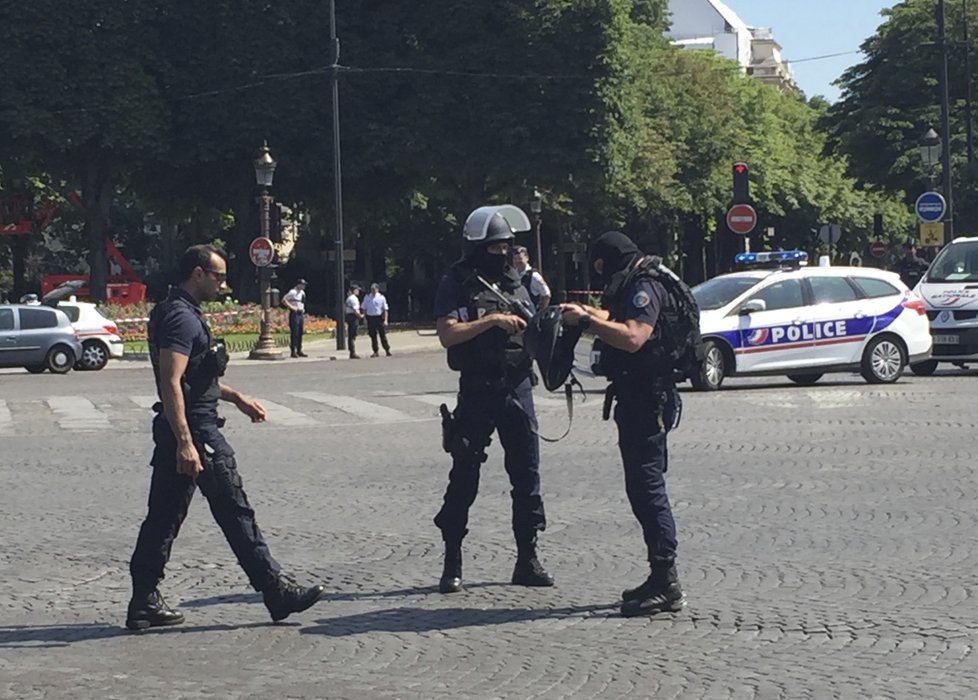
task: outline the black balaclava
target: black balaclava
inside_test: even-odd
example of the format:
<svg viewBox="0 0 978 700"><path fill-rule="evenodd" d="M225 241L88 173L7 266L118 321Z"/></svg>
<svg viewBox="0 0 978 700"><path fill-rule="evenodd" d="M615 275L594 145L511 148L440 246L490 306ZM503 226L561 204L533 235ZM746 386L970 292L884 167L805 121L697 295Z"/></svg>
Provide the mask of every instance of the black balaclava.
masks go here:
<svg viewBox="0 0 978 700"><path fill-rule="evenodd" d="M628 268L640 252L636 244L626 235L618 231L610 231L601 235L591 246L589 260L589 269L591 280L599 285L602 289L607 288L617 273L627 273ZM594 262L599 259L603 260L603 272L599 274L594 269Z"/></svg>
<svg viewBox="0 0 978 700"><path fill-rule="evenodd" d="M489 246L501 242L506 242L512 245L513 234L509 225L501 215L496 214L489 221L486 233L486 239L478 244L465 256L467 261L482 275L492 281L499 281L504 275L510 265L510 254L494 254L489 252Z"/></svg>

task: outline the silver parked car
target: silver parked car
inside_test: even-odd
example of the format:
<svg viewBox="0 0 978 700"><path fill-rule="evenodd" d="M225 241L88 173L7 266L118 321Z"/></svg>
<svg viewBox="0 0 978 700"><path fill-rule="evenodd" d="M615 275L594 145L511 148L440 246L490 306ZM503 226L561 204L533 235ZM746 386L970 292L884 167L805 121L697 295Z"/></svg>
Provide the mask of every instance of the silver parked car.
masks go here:
<svg viewBox="0 0 978 700"><path fill-rule="evenodd" d="M77 333L64 313L46 306L19 304L0 304L0 367L24 367L32 373L40 373L48 369L55 373L62 374L70 371L82 357L82 346Z"/></svg>

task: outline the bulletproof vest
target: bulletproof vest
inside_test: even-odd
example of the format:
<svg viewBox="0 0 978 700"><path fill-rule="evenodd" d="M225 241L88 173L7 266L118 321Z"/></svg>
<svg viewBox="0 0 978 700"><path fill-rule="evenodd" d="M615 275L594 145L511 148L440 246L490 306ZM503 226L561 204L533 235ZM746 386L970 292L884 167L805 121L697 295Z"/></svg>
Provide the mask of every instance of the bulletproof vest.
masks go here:
<svg viewBox="0 0 978 700"><path fill-rule="evenodd" d="M656 322L652 334L647 342L636 353L615 348L605 342L600 349L600 362L603 373L612 380L618 379L625 375L635 375L643 377L671 377L673 370L670 347L663 340L666 315L675 311L672 297L668 293L663 296L663 307L660 311L660 320ZM658 278L651 268L653 258L646 257L628 273L624 280L610 294L606 294L603 300L603 307L609 310L611 320L621 321L625 318L627 307L632 301L637 281L645 279L654 279Z"/></svg>
<svg viewBox="0 0 978 700"><path fill-rule="evenodd" d="M504 374L514 377L522 377L529 373L532 366L532 359L526 351L522 332L510 335L500 328L490 328L469 341L448 348L448 364L451 369L470 374L483 374L497 376ZM491 313L510 313L507 304L481 284L472 270L457 264L452 269L468 298L467 304L468 320L473 321ZM506 277L497 285L506 298L513 301L529 301L528 296L517 278Z"/></svg>
<svg viewBox="0 0 978 700"><path fill-rule="evenodd" d="M521 285L526 290L527 294L532 302L534 308L539 309L540 296L534 295L532 291L533 271L528 269L521 277Z"/></svg>
<svg viewBox="0 0 978 700"><path fill-rule="evenodd" d="M190 357L184 374L181 378L181 382L187 414L216 414L217 402L220 398L219 377L223 376L228 360L228 355L223 341L219 340L215 341L206 322L199 318L208 340L205 350ZM152 309L148 324L148 347L158 394L162 398L160 372L160 349L158 345L160 325L165 317L181 305L197 315L191 304L179 297L172 296Z"/></svg>

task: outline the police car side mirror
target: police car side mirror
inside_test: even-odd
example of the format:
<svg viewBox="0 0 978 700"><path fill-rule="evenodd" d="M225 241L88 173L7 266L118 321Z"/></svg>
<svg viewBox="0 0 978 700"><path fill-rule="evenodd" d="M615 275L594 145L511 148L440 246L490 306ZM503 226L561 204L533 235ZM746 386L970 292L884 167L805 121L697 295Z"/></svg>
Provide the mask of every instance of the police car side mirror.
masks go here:
<svg viewBox="0 0 978 700"><path fill-rule="evenodd" d="M759 299L750 299L740 309L740 315L749 315L752 313L764 311L766 310L766 301Z"/></svg>

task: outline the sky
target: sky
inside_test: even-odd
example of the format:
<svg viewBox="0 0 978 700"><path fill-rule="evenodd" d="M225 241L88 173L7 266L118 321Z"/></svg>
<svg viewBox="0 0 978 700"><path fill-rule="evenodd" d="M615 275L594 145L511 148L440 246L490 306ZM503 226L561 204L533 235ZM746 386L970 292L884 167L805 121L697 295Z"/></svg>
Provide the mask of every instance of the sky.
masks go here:
<svg viewBox="0 0 978 700"><path fill-rule="evenodd" d="M899 4L898 0L723 0L749 26L770 28L776 41L781 45L783 58L789 61L796 81L807 97L821 94L832 103L839 98L839 90L831 84L850 66L864 60L858 50L863 41L874 33L883 20L879 14L881 9ZM800 60L844 52L855 52L841 56L820 60L796 62Z"/></svg>

